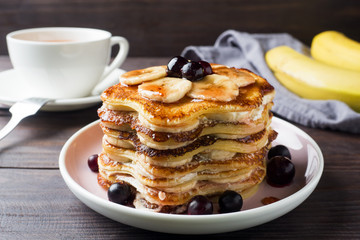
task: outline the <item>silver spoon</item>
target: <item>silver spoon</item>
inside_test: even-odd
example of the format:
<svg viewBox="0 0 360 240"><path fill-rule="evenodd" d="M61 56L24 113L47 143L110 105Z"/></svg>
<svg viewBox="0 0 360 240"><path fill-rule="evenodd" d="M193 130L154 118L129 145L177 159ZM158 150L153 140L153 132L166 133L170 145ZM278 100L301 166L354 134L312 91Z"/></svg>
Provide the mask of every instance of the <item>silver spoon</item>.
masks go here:
<svg viewBox="0 0 360 240"><path fill-rule="evenodd" d="M53 99L32 97L33 98L28 98L20 101L13 104L9 110L12 114L12 116L10 120L0 131L0 140L7 136L19 123L21 120L38 112L38 110L47 103Z"/></svg>

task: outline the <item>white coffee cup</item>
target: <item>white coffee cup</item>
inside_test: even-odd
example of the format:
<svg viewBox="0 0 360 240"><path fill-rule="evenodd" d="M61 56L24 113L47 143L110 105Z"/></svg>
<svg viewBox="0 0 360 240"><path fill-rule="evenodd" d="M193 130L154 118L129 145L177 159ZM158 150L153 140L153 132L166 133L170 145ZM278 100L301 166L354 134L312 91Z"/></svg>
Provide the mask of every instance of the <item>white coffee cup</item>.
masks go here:
<svg viewBox="0 0 360 240"><path fill-rule="evenodd" d="M86 28L62 27L51 27L47 28L37 28L21 30L10 33L6 36L8 49L10 58L18 78L21 78L21 88L28 89L32 96L54 98L76 98L88 96L97 84L103 84L107 76L118 68L124 61L128 53L129 46L128 42L125 38L118 36L112 36L111 33L103 30ZM119 44L119 51L113 61L109 65L112 47Z"/></svg>

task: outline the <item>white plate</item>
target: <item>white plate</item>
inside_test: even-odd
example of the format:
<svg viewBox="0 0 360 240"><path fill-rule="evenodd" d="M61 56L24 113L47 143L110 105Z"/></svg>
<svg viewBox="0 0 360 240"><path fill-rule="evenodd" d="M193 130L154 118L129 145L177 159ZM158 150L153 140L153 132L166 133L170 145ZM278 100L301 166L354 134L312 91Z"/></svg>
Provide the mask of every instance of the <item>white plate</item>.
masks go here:
<svg viewBox="0 0 360 240"><path fill-rule="evenodd" d="M148 212L116 204L107 200L106 191L97 184L96 173L91 172L87 165L87 157L101 151L101 141L103 134L99 126L99 120L86 126L73 135L65 144L60 154L59 165L62 176L71 191L85 204L97 212L113 220L129 225L149 230L161 232L183 234L208 234L226 232L244 229L265 223L281 216L292 210L300 204L313 192L321 177L324 165L323 157L320 149L314 140L300 129L274 116L272 124L273 128L280 134L274 144L284 144L291 150L292 160L296 168L296 174L293 183L288 186L280 188L271 187L264 181L255 195L245 200L243 209L239 212L198 216L180 215ZM260 201L265 197L276 197L282 200L264 206Z"/></svg>
<svg viewBox="0 0 360 240"><path fill-rule="evenodd" d="M53 101L48 103L40 109L43 111L61 111L76 110L85 108L96 105L101 101L100 97L100 93L108 87L118 82L118 77L126 71L121 69L117 69L109 75L105 81L109 83L106 87L99 84L102 88L102 89L95 87L94 95L89 96L80 98L62 99L57 99ZM23 80L16 78L16 73L14 69L10 69L2 72L0 72L0 103L5 105L10 106L16 102L25 98L30 97L34 97L31 92L26 89L20 87Z"/></svg>

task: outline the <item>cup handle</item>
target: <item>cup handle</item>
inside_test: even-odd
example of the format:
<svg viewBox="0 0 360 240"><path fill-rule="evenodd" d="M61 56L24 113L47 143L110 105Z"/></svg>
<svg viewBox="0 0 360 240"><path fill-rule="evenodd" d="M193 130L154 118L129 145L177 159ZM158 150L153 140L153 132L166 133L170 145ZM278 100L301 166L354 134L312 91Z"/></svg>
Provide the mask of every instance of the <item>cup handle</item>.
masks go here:
<svg viewBox="0 0 360 240"><path fill-rule="evenodd" d="M119 36L115 36L110 38L110 45L111 47L117 44L118 44L120 48L118 53L111 64L107 67L106 68L103 74L101 79L103 80L104 79L115 69L120 67L120 66L124 61L128 53L129 49L129 45L128 41L124 38Z"/></svg>
<svg viewBox="0 0 360 240"><path fill-rule="evenodd" d="M110 47L114 46L114 45L118 44L120 48L118 53L110 65L106 67L100 79L100 81L94 88L91 93L91 95L96 95L100 94L103 90L117 83L118 79L115 80L113 77L109 77L110 74L115 70L120 67L120 66L124 61L127 56L129 49L129 44L127 40L125 38L117 36L115 36L110 38Z"/></svg>

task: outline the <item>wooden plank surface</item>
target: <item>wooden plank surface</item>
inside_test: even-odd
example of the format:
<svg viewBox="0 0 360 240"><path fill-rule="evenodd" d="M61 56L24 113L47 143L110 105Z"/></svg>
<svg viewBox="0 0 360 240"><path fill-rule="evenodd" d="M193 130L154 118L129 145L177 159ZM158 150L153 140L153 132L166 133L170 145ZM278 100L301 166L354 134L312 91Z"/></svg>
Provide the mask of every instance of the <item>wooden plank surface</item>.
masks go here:
<svg viewBox="0 0 360 240"><path fill-rule="evenodd" d="M134 228L111 220L95 212L87 207L74 196L66 186L58 169L58 155L63 145L68 138L83 126L97 119L96 111L100 104L83 110L64 112L41 112L35 116L26 119L6 138L0 142L0 239L170 239L198 239L200 236L186 236L157 233ZM293 238L306 239L357 239L360 235L360 137L357 135L325 130L313 129L294 124L312 136L319 145L323 152L325 160L325 167L322 179L312 195L301 205L286 215L268 223L246 230L229 233L206 236L207 239L289 239ZM167 58L129 58L123 66L126 70L166 63ZM10 116L7 109L0 109L0 128L8 121ZM0 57L0 70L7 69L11 66L7 57Z"/></svg>
<svg viewBox="0 0 360 240"><path fill-rule="evenodd" d="M0 1L0 55L7 54L5 39L6 34L12 31L26 28L50 26L65 26L88 27L110 30L115 35L127 37L131 43L130 56L169 56L178 55L187 45L210 45L214 43L219 34L228 29L232 29L254 33L287 32L309 45L314 35L325 30L338 30L360 41L360 32L357 25L360 21L360 1L354 0L304 0L298 1L279 0L275 1L261 0L254 1L238 0L171 0L109 0L105 1L87 0L65 0L59 1L51 0L23 1L4 0Z"/></svg>

